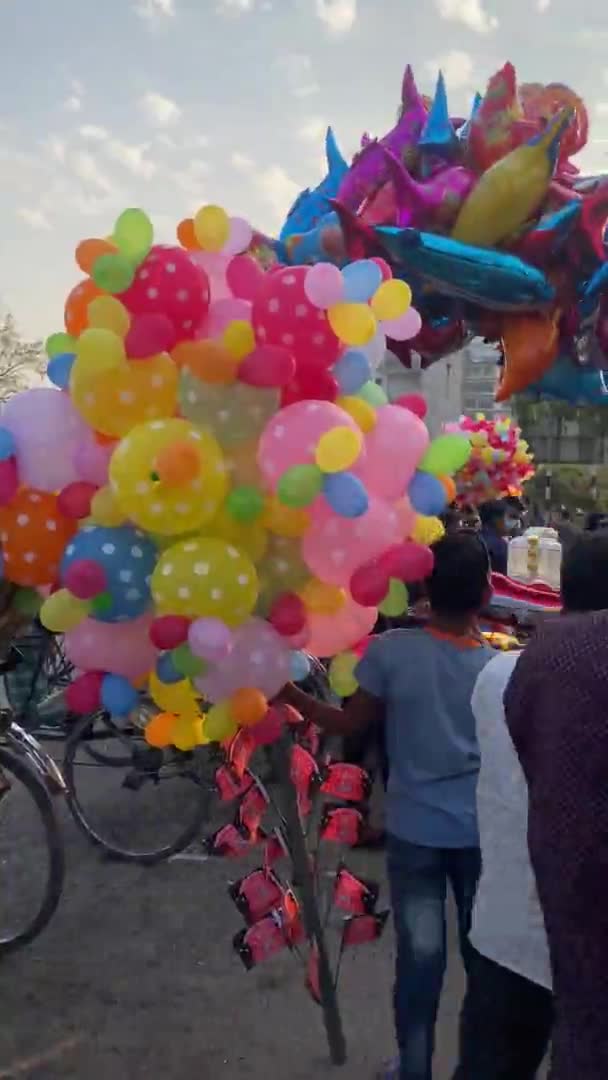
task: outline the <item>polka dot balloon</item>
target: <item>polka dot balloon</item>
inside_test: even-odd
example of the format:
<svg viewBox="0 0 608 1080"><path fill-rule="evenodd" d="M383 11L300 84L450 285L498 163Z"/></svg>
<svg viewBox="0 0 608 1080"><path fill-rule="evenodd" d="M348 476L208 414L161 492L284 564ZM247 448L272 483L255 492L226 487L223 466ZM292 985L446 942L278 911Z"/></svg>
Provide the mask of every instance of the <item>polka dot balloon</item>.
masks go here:
<svg viewBox="0 0 608 1080"><path fill-rule="evenodd" d="M194 338L197 328L206 315L209 307L210 292L208 278L203 269L192 261L182 248L158 245L153 247L137 271L132 286L119 296L122 303L133 315L160 314L168 317L173 325L179 340Z"/></svg>
<svg viewBox="0 0 608 1080"><path fill-rule="evenodd" d="M52 585L56 582L61 558L76 529L76 522L65 517L60 512L56 495L22 487L8 506L0 508L0 534L4 564L4 576L15 584L32 587Z"/></svg>
<svg viewBox="0 0 608 1080"><path fill-rule="evenodd" d="M146 420L172 416L176 410L178 373L168 354L159 354L143 363L136 361L126 363L111 373L111 377L104 373L90 374L77 358L72 368L70 389L72 398L82 417L98 432L111 437L118 438L128 433L133 426Z"/></svg>
<svg viewBox="0 0 608 1080"><path fill-rule="evenodd" d="M279 391L270 389L259 389L237 382L230 386L204 383L185 368L181 368L179 398L182 414L194 423L209 428L223 447L230 447L258 437L271 417L276 413L279 402Z"/></svg>
<svg viewBox="0 0 608 1080"><path fill-rule="evenodd" d="M83 560L91 561L104 572L105 586L99 605L93 607L93 616L101 622L125 622L140 616L148 609L150 602L150 582L157 558L156 547L143 532L132 526L125 525L120 527L86 526L73 538L66 548L60 571L62 582L68 583L70 567Z"/></svg>
<svg viewBox="0 0 608 1080"><path fill-rule="evenodd" d="M258 345L279 345L289 349L296 361L298 369L324 369L335 362L344 346L330 328L325 311L314 306L308 298L305 289L305 281L308 271L307 267L289 267L265 276L253 303L252 322Z"/></svg>
<svg viewBox="0 0 608 1080"><path fill-rule="evenodd" d="M163 614L216 617L233 626L243 622L254 608L258 592L258 580L254 565L238 548L220 539L206 537L179 542L165 551L159 560L152 579L152 592L158 611Z"/></svg>

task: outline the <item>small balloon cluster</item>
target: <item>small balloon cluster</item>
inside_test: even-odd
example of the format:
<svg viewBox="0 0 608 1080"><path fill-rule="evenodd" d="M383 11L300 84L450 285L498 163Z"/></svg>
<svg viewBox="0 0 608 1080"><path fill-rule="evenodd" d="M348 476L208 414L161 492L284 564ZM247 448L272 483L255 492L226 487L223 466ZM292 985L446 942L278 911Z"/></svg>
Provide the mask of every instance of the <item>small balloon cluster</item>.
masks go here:
<svg viewBox="0 0 608 1080"><path fill-rule="evenodd" d="M608 206L607 176L582 176L574 161L589 139L589 117L584 100L562 82L519 84L514 66L507 63L491 77L484 95L476 94L468 117L450 116L446 86L440 73L432 101L420 93L409 64L404 73L398 122L380 138L363 135L360 148L350 164L342 157L330 128L326 140L327 174L316 188L303 190L290 210L274 247L281 262L344 264L356 257L381 256L392 266L395 277L410 281L422 323L407 345L387 328L392 350L407 367L416 352L424 366L458 349L475 334L498 344L504 358L498 401L527 390L536 396L563 399L575 403L608 403L608 392L602 370L608 368L608 267L604 235Z"/></svg>
<svg viewBox="0 0 608 1080"><path fill-rule="evenodd" d="M65 330L47 339L49 387L32 388L10 399L0 417L0 524L5 577L43 600L39 616L47 628L65 634L66 653L79 673L67 692L70 709L83 714L101 707L118 717L128 715L146 689L160 711L148 724L147 738L152 745L184 748L232 737L239 728L263 724L270 700L288 679L306 674L304 649L328 658L369 634L380 608L394 613L407 607L407 582L425 575L433 563L428 544L439 528L435 516L449 498L452 474L462 466L471 448L461 433L447 434L430 444L420 398L390 404L373 377L386 352L385 328L407 337L417 324L408 289L381 259L355 261L341 272L332 267L276 267L265 272L248 250L255 242L247 222L208 205L178 226L179 245L154 245L151 221L141 209L122 212L109 239L87 239L77 246L77 263L89 275L72 290L65 305Z"/></svg>
<svg viewBox="0 0 608 1080"><path fill-rule="evenodd" d="M524 485L534 474L533 457L518 425L509 417L486 418L483 413L478 413L475 418L463 417L457 422L446 425L446 431L464 434L471 443L471 453L467 462L456 476L458 502L478 505L489 500L521 495Z"/></svg>

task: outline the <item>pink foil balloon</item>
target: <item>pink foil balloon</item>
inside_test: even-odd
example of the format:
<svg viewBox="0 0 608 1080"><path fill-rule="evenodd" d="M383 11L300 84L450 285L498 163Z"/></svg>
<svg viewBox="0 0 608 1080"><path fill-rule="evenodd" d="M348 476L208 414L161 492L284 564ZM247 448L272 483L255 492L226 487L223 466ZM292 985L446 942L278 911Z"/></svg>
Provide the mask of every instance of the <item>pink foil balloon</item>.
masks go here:
<svg viewBox="0 0 608 1080"><path fill-rule="evenodd" d="M201 251L189 252L189 258L197 267L205 272L209 281L211 304L219 300L230 298L232 294L226 279L226 271L231 258L227 254Z"/></svg>
<svg viewBox="0 0 608 1080"><path fill-rule="evenodd" d="M274 488L282 474L292 466L313 463L316 446L321 436L337 426L346 427L358 433L360 429L345 411L328 401L298 401L284 408L271 419L261 436L258 449L258 464L267 483Z"/></svg>
<svg viewBox="0 0 608 1080"><path fill-rule="evenodd" d="M306 650L316 657L329 657L352 647L373 630L377 617L376 607L361 607L350 598L338 612L330 615L314 614L310 616L311 636Z"/></svg>
<svg viewBox="0 0 608 1080"><path fill-rule="evenodd" d="M411 412L396 405L388 404L377 409L377 424L365 439L366 456L353 470L364 483L369 493L391 500L399 498L403 495L413 474L429 443L429 436L425 424Z"/></svg>
<svg viewBox="0 0 608 1080"><path fill-rule="evenodd" d="M15 441L20 483L47 492L55 492L80 479L73 462L75 449L88 434L88 428L74 407L69 395L58 390L42 387L24 391L12 397L5 405L0 416L0 424L11 432Z"/></svg>
<svg viewBox="0 0 608 1080"><path fill-rule="evenodd" d="M123 624L101 622L88 618L74 629L65 634L65 649L68 659L80 670L102 670L137 681L153 669L158 655L149 638L152 616L147 614Z"/></svg>
<svg viewBox="0 0 608 1080"><path fill-rule="evenodd" d="M399 515L394 508L382 500L372 496L366 513L354 521L328 512L325 516L320 512L312 526L303 538L302 549L303 558L312 573L323 581L337 586L348 586L352 574L364 563L380 555L402 537Z"/></svg>
<svg viewBox="0 0 608 1080"><path fill-rule="evenodd" d="M222 701L241 688L257 688L269 698L273 697L289 679L290 665L290 645L264 620L254 617L234 631L232 649L228 657L207 674L195 680L197 688L212 702Z"/></svg>

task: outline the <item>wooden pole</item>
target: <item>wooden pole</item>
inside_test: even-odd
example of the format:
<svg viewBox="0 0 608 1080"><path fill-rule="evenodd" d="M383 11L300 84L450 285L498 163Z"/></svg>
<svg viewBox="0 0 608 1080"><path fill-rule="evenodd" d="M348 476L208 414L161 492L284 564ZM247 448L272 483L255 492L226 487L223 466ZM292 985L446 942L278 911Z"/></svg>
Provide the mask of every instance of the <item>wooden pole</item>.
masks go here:
<svg viewBox="0 0 608 1080"><path fill-rule="evenodd" d="M305 926L309 940L315 943L319 959L319 986L321 1003L331 1060L337 1066L345 1064L347 1055L341 1017L320 913L317 901L314 878L311 868L309 855L298 809L296 792L292 782L290 768L292 741L289 732L285 731L273 747L276 769L280 781L282 808L297 887L301 900Z"/></svg>

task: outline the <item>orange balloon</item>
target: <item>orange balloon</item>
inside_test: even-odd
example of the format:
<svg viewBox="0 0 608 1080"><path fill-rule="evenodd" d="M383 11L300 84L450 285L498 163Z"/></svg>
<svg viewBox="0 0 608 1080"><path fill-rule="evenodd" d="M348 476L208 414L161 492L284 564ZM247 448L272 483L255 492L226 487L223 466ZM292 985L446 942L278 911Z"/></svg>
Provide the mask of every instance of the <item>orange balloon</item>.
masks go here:
<svg viewBox="0 0 608 1080"><path fill-rule="evenodd" d="M64 314L64 321L67 332L75 337L79 336L88 325L88 306L91 301L102 294L102 290L90 279L85 279L75 286L67 297Z"/></svg>
<svg viewBox="0 0 608 1080"><path fill-rule="evenodd" d="M146 742L151 746L159 748L163 748L171 745L173 731L177 723L177 716L171 713L159 713L148 722L145 728L144 734Z"/></svg>
<svg viewBox="0 0 608 1080"><path fill-rule="evenodd" d="M523 391L531 384L539 380L552 364L557 354L559 343L558 326L560 313L556 311L551 314L518 314L504 317L502 331L502 346L504 357L504 365L500 384L496 394L497 402L505 401L512 395Z"/></svg>
<svg viewBox="0 0 608 1080"><path fill-rule="evenodd" d="M163 447L156 459L155 469L160 481L170 487L179 487L195 480L201 471L201 454L196 446L186 440L181 440Z"/></svg>
<svg viewBox="0 0 608 1080"><path fill-rule="evenodd" d="M77 523L63 516L59 510L56 495L24 487L20 489L10 505L0 508L0 537L4 561L4 577L21 586L34 587L54 584L57 579L60 561L66 546L76 531Z"/></svg>
<svg viewBox="0 0 608 1080"><path fill-rule="evenodd" d="M245 727L253 726L262 720L268 710L268 700L262 692L254 688L241 688L231 696L229 701L231 714L233 718L240 726Z"/></svg>
<svg viewBox="0 0 608 1080"><path fill-rule="evenodd" d="M87 274L91 274L95 262L101 255L115 253L119 250L115 244L105 239L95 238L90 238L82 241L78 244L75 254L76 261L81 270Z"/></svg>
<svg viewBox="0 0 608 1080"><path fill-rule="evenodd" d="M200 245L196 237L194 229L194 223L192 218L185 218L177 225L177 238L182 247L188 250L200 250Z"/></svg>
<svg viewBox="0 0 608 1080"><path fill-rule="evenodd" d="M198 340L200 341L182 343L173 350L172 357L177 366L205 382L217 384L230 384L234 382L240 361L236 358L220 343L210 340Z"/></svg>
<svg viewBox="0 0 608 1080"><path fill-rule="evenodd" d="M452 503L456 497L456 486L451 476L441 476L439 478L444 488L448 503Z"/></svg>

